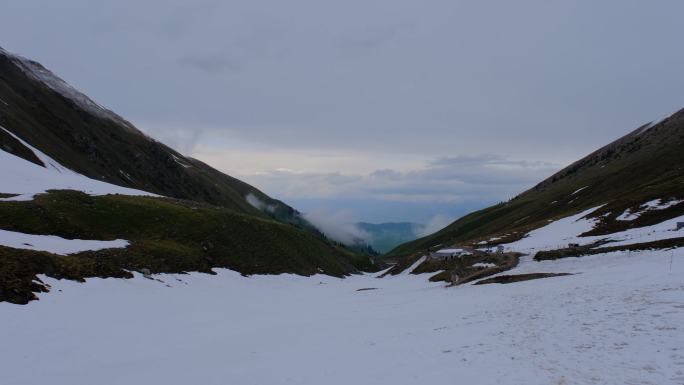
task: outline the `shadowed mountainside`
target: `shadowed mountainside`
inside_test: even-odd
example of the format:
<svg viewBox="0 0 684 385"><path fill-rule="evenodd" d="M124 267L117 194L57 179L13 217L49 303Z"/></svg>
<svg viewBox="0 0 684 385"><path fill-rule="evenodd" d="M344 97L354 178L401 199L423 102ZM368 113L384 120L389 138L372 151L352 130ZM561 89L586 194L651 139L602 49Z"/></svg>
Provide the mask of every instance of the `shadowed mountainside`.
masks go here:
<svg viewBox="0 0 684 385"><path fill-rule="evenodd" d="M680 203L663 210L647 211L634 220L622 221L617 218L628 209L637 210L646 202L658 199L665 201L684 198L684 109L660 121L645 125L572 164L511 200L464 216L438 232L399 246L387 254L391 258L405 256L442 245L463 244L498 244L518 239L531 230L543 226L551 220L577 213L592 207L603 206L590 215L600 221L590 235L600 235L653 224L684 214L684 204Z"/></svg>
<svg viewBox="0 0 684 385"><path fill-rule="evenodd" d="M14 166L1 168L0 198L10 198L25 191L14 191L13 182L23 179L22 170L58 169L50 177L62 180L70 175L62 166L94 180L162 195L161 197L118 195L91 196L77 190L83 187L69 184L73 190L36 191L32 200L0 200L0 229L16 233L2 233L4 238L20 234L60 236L66 240L126 240L129 246L61 255L24 243L25 248L0 247L0 301L25 303L36 298L34 292L49 290L39 281L38 275L80 280L90 277L132 277L131 271L162 272L210 271L215 267L231 268L243 274L268 274L291 273L309 275L320 273L341 276L376 268L368 255L351 251L327 239L294 209L245 183L222 173L199 161L185 156L145 135L124 119L94 102L36 62L8 53L0 48L0 128L0 148ZM44 165L45 155L60 165Z"/></svg>
<svg viewBox="0 0 684 385"><path fill-rule="evenodd" d="M315 231L294 209L280 201L271 198L252 186L218 171L198 160L185 156L144 134L123 118L101 106L70 86L37 62L9 53L0 47L0 125L68 168L91 178L122 186L143 190L170 197L208 203L252 215L271 218ZM40 164L30 151L9 135L0 130L0 148L35 163ZM245 199L252 195L252 204Z"/></svg>

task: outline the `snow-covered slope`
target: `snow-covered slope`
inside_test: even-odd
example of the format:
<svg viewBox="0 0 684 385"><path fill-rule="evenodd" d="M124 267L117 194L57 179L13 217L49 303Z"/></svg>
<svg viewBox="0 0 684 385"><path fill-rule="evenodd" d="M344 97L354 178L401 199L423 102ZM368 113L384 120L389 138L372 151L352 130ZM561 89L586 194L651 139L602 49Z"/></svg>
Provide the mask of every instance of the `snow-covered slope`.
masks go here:
<svg viewBox="0 0 684 385"><path fill-rule="evenodd" d="M287 275L246 277L221 269L216 277L200 274L155 276L151 279L89 279L86 284L42 278L52 286L52 292L23 307L0 302L0 342L0 370L3 384L19 385L36 383L121 385L128 384L326 384L527 384L632 384L677 385L684 383L684 284L684 254L680 251L618 253L542 262L522 261L516 272L568 272L576 275L501 285L445 287L427 281L425 276L402 275L380 280L369 275L338 279L325 276L303 277Z"/></svg>
<svg viewBox="0 0 684 385"><path fill-rule="evenodd" d="M80 191L93 195L120 194L157 196L148 192L126 188L91 179L76 173L61 165L56 161L0 126L0 129L11 135L30 150L46 166L41 166L0 150L0 192L7 194L17 194L10 197L0 199L0 201L8 201L31 200L37 194L54 189L66 189ZM56 254L69 254L89 250L95 250L126 247L129 243L124 240L101 241L97 240L67 239L57 236L28 234L4 230L0 230L0 245L15 248L50 252Z"/></svg>
<svg viewBox="0 0 684 385"><path fill-rule="evenodd" d="M28 234L4 230L0 230L0 245L20 249L24 249L42 251L46 251L55 254L65 255L90 250L98 250L110 248L122 248L128 246L129 242L125 240L120 239L108 241L75 239L67 239L57 236Z"/></svg>
<svg viewBox="0 0 684 385"><path fill-rule="evenodd" d="M596 207L582 212L578 214L570 216L551 222L545 226L530 232L521 240L503 245L509 251L514 251L528 254L543 250L549 250L565 248L571 244L584 245L589 245L602 240L610 242L604 246L624 246L675 238L684 237L684 229L676 230L676 224L684 221L684 216L677 217L663 221L655 225L639 227L606 235L592 236L580 236L593 229L597 222L597 218L586 217L600 208Z"/></svg>
<svg viewBox="0 0 684 385"><path fill-rule="evenodd" d="M630 208L626 210L615 219L622 221L632 221L638 219L643 213L654 210L663 210L677 205L683 202L683 200L674 200L664 201L661 199L656 199L645 203L640 206L639 209L633 212Z"/></svg>
<svg viewBox="0 0 684 385"><path fill-rule="evenodd" d="M21 158L0 150L0 193L17 194L17 196L2 199L6 200L30 200L36 194L52 189L68 189L80 191L93 195L117 194L157 196L148 192L123 187L91 179L72 171L61 165L52 158L41 152L3 128L0 129L13 136L34 153L43 163L45 168Z"/></svg>

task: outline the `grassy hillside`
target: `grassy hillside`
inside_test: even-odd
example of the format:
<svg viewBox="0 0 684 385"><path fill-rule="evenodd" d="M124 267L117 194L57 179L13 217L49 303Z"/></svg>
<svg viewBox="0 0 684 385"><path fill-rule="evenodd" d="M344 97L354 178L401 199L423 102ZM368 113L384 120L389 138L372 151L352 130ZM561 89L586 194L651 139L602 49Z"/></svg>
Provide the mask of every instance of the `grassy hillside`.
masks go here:
<svg viewBox="0 0 684 385"><path fill-rule="evenodd" d="M286 224L237 213L221 207L174 199L112 195L96 197L73 191L52 191L47 194L38 195L34 201L0 202L0 229L37 234L56 235L71 239L94 239L101 240L126 239L132 243L126 248L83 252L67 256L24 250L0 248L0 300L24 303L33 298L32 292L43 290L34 281L36 274L45 274L60 278L80 279L91 276L118 277L131 275L125 270L148 269L152 272L210 271L212 267L227 267L245 274L262 274L293 273L307 275L318 273L341 276L358 271L374 269L368 258L330 244L314 235Z"/></svg>
<svg viewBox="0 0 684 385"><path fill-rule="evenodd" d="M0 202L0 229L32 234L57 235L65 238L101 240L125 239L131 242L127 248L84 252L63 256L48 253L0 247L0 300L24 303L34 298L33 292L48 289L35 281L38 273L61 278L80 279L93 276L112 277L130 277L130 270L158 272L209 271L216 266L230 268L245 274L293 273L307 275L322 273L339 276L373 268L369 256L355 253L329 241L291 207L268 196L252 186L222 173L199 161L185 156L143 134L129 122L94 102L65 83L38 63L9 53L0 48L0 141L0 149L41 166L45 166L29 146L35 147L69 169L93 179L155 193L169 198L138 197L114 195L96 197L73 191L53 191L28 202ZM0 198L16 192L8 180L0 189ZM10 177L22 171L5 169Z"/></svg>
<svg viewBox="0 0 684 385"><path fill-rule="evenodd" d="M636 208L645 202L655 199L684 198L684 109L657 124L644 126L567 167L541 183L511 200L465 216L435 234L401 245L390 252L389 257L405 256L434 247L459 243L470 244L499 237L494 243L517 239L532 229L539 227L556 218L576 213L589 208L606 205L591 215L601 218L600 223L592 234L597 235L655 223L684 213L684 203L667 209L650 212L633 221L617 221L617 217L627 209Z"/></svg>
<svg viewBox="0 0 684 385"><path fill-rule="evenodd" d="M313 227L300 217L298 212L282 202L271 198L257 189L239 180L224 174L197 160L185 156L143 134L129 122L112 112L98 105L86 96L73 89L66 91L56 88L52 83L62 81L39 64L9 53L0 48L0 107L0 125L68 168L86 176L118 185L148 191L166 196L208 203L255 216L268 217L314 231ZM40 164L30 151L6 133L0 131L0 148L30 161ZM266 210L256 208L246 200L247 195L252 195L262 202Z"/></svg>

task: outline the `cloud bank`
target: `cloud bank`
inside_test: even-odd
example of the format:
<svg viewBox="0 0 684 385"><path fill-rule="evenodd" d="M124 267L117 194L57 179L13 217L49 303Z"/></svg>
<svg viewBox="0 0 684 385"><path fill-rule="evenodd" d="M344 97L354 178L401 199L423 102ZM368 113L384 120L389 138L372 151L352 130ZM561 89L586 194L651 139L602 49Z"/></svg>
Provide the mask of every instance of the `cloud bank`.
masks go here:
<svg viewBox="0 0 684 385"><path fill-rule="evenodd" d="M244 174L236 173L232 174L293 205L303 211L316 211L314 221L318 220L325 227L325 217L331 217L331 212L316 212L324 207L333 210L348 209L360 220L373 222L396 221L410 221L424 223L428 226L421 234L432 233L469 211L512 198L560 169L561 165L544 162L512 160L498 155L485 154L468 156L440 157L425 161L422 167L405 170L386 168L366 172L355 170L346 173L338 172L309 172L283 168ZM334 234L355 234L354 230L347 227L347 231L328 230ZM313 157L307 161L316 164L317 158ZM252 157L261 157L257 151ZM351 235L336 237L348 239ZM241 153L241 159L246 158L245 153Z"/></svg>
<svg viewBox="0 0 684 385"><path fill-rule="evenodd" d="M509 199L547 177L559 169L560 165L542 162L516 161L493 155L482 155L465 157L439 158L430 161L422 168L406 171L399 171L391 169L381 169L367 173L315 172L298 172L287 169L272 170L253 174L239 175L244 179L284 199L293 198L361 198L405 202L430 202L459 203L477 201L497 201Z"/></svg>
<svg viewBox="0 0 684 385"><path fill-rule="evenodd" d="M456 218L441 214L439 214L434 216L426 223L421 227L415 228L414 231L417 237L423 237L434 233L442 229L452 223Z"/></svg>
<svg viewBox="0 0 684 385"><path fill-rule="evenodd" d="M449 215L512 197L556 170L556 165L568 163L635 128L682 107L684 50L671 48L680 46L684 2L671 0L654 2L617 0L549 2L533 0L452 1L360 0L329 2L303 0L164 0L99 2L90 0L16 0L0 11L0 31L5 49L36 59L94 99L133 122L150 135L287 201L326 200L333 211L353 202L355 216L365 220L369 212L382 205L388 218L426 221L436 214Z"/></svg>
<svg viewBox="0 0 684 385"><path fill-rule="evenodd" d="M346 245L370 244L372 240L371 236L368 232L364 231L357 226L352 213L347 210L332 211L326 210L318 210L303 214L304 218L316 227L329 238Z"/></svg>

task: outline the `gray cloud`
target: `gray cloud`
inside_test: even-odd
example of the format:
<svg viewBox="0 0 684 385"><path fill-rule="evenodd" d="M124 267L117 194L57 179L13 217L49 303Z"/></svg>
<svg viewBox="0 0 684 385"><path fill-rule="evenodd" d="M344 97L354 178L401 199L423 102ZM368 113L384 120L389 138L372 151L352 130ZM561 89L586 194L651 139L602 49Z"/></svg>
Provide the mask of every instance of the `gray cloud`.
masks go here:
<svg viewBox="0 0 684 385"><path fill-rule="evenodd" d="M278 1L167 0L99 2L84 0L10 2L0 13L0 46L37 60L99 102L135 122L153 136L191 155L201 141L219 142L227 153L244 143L275 148L301 158L308 151L375 154L416 159L412 165L393 166L384 163L363 172L329 164L321 168L315 160L295 172L271 171L283 166L276 161L255 171L239 160L222 168L255 183L269 193L294 199L314 199L419 202L435 205L446 202L469 207L509 197L548 175L555 165L568 163L636 127L682 108L684 50L678 50L684 2L674 0L651 2L614 0L602 1L541 2L537 0L456 1L364 0L325 2L306 0Z"/></svg>
<svg viewBox="0 0 684 385"><path fill-rule="evenodd" d="M522 162L489 155L447 160L443 158L430 162L423 168L405 172L388 169L382 169L367 174L313 173L294 172L287 170L278 170L252 175L244 175L243 178L285 199L299 197L336 199L341 198L359 198L413 202L451 202L455 204L504 200L512 197L558 170L561 166L542 162Z"/></svg>
<svg viewBox="0 0 684 385"><path fill-rule="evenodd" d="M430 162L431 165L436 166L462 167L477 166L482 166L486 165L495 167L499 166L508 167L513 166L525 168L541 168L556 167L557 165L550 162L522 160L510 160L500 155L488 154L482 154L480 155L465 155L440 157Z"/></svg>
<svg viewBox="0 0 684 385"><path fill-rule="evenodd" d="M354 60L365 59L370 55L374 55L378 54L380 50L390 47L394 44L398 44L402 33L410 32L411 26L409 23L398 23L387 25L375 25L355 32L350 34L343 35L336 39L335 46L341 58L348 60Z"/></svg>
<svg viewBox="0 0 684 385"><path fill-rule="evenodd" d="M227 71L239 71L240 67L226 55L214 54L216 55L192 56L185 56L179 59L179 62L183 65L211 74L216 74Z"/></svg>
<svg viewBox="0 0 684 385"><path fill-rule="evenodd" d="M191 155L204 134L204 131L200 129L192 130L188 130L172 125L146 125L137 127L143 131L143 132L155 139L169 146L184 155Z"/></svg>
<svg viewBox="0 0 684 385"><path fill-rule="evenodd" d="M682 103L684 52L670 48L677 46L683 2L666 0L657 2L593 1L556 2L542 6L533 0L515 2L374 0L337 2L279 1L154 0L143 2L128 0L108 3L80 0L50 1L14 2L0 13L0 28L6 48L38 59L97 100L136 122L174 122L192 131L197 127L231 127L230 134L240 139L275 144L283 148L341 148L406 152L445 156L468 152L488 152L523 159L529 154L550 162L568 161L653 118L678 109Z"/></svg>
<svg viewBox="0 0 684 385"><path fill-rule="evenodd" d="M160 7L161 11L166 11L166 15L159 20L159 30L161 35L177 43L182 39L188 37L197 26L212 15L212 13L217 11L220 1L197 1L193 2L179 2L165 9Z"/></svg>

